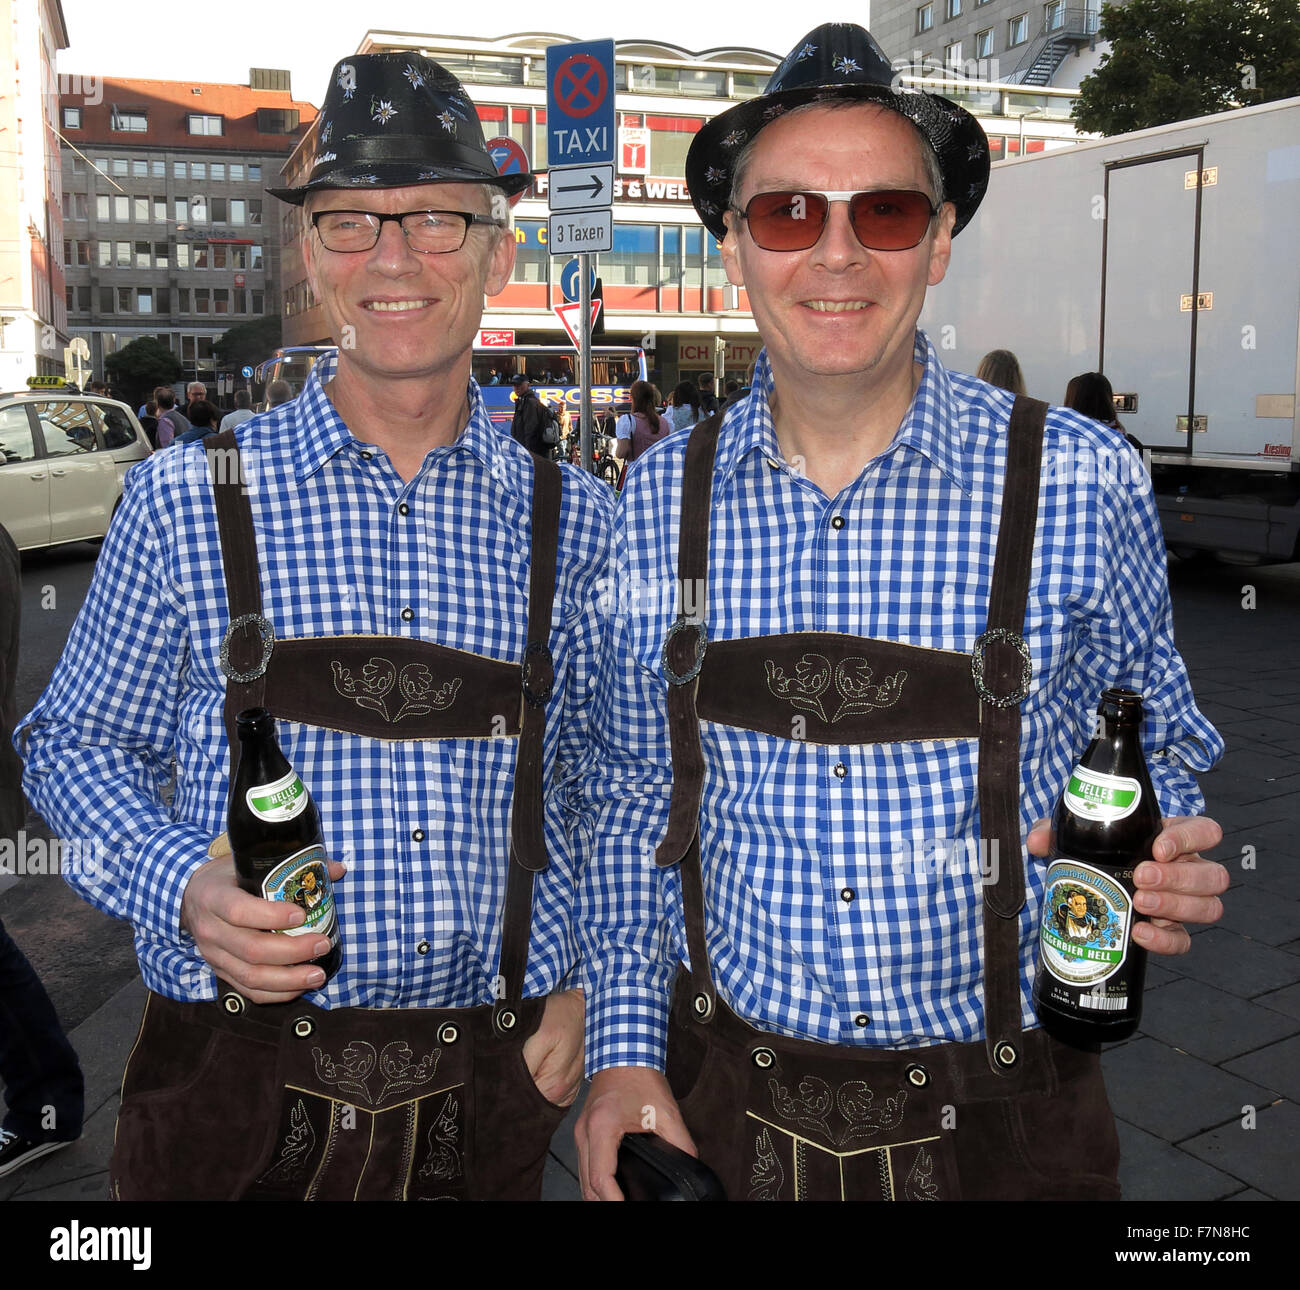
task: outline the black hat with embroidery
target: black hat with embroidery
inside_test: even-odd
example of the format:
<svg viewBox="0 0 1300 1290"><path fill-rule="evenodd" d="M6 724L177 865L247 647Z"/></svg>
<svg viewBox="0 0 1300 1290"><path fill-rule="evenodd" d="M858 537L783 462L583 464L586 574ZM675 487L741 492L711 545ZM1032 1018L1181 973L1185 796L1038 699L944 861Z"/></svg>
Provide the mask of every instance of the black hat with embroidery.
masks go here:
<svg viewBox="0 0 1300 1290"><path fill-rule="evenodd" d="M487 150L476 108L455 76L439 64L419 54L379 53L353 56L336 64L315 129L316 154L305 186L266 191L287 202L300 206L311 192L323 189L381 189L431 183L487 183L503 189L508 196L524 190L532 181L532 174L499 175Z"/></svg>
<svg viewBox="0 0 1300 1290"><path fill-rule="evenodd" d="M687 155L685 174L691 198L705 226L720 240L725 236L724 212L731 207L734 161L769 122L802 105L829 100L857 100L881 104L910 120L935 149L944 183L944 198L956 207L955 234L969 221L986 192L990 163L988 139L975 117L955 103L940 96L897 87L898 74L868 31L858 25L831 23L814 29L791 51L771 77L762 95L714 117L696 134Z"/></svg>

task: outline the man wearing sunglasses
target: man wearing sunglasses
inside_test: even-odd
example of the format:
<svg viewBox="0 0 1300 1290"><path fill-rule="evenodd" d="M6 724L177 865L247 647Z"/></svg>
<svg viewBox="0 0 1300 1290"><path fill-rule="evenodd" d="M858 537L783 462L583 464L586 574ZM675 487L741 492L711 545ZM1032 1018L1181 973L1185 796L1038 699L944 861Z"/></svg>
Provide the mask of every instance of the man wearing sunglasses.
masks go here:
<svg viewBox="0 0 1300 1290"><path fill-rule="evenodd" d="M87 602L49 689L19 731L31 799L62 835L93 839L105 864L72 880L97 907L132 921L150 1002L125 1078L110 1180L120 1199L525 1199L538 1197L547 1144L581 1080L582 1005L571 920L575 884L562 767L580 761L609 535L609 499L586 474L539 460L493 426L469 372L484 299L505 286L515 258L504 199L532 178L496 174L473 106L449 71L417 54L359 55L336 65L315 130L316 153L305 185L273 192L301 211L308 280L339 350L318 361L298 398L225 434L133 471ZM342 966L325 981L320 937L276 934L304 923L303 910L240 891L223 838L234 716L249 706L272 711L281 747L318 802L340 921ZM160 797L175 762L175 797Z"/></svg>
<svg viewBox="0 0 1300 1290"><path fill-rule="evenodd" d="M1167 820L1152 862L1137 867L1138 943L1159 954L1187 950L1185 923L1215 921L1227 873L1196 853L1220 840L1189 771L1210 769L1223 743L1196 708L1174 645L1160 528L1142 470L1120 439L1081 419L946 371L916 321L988 183L988 147L979 124L952 102L895 89L889 64L864 29L831 23L811 32L780 66L763 95L719 115L696 135L685 166L691 195L734 283L745 287L764 345L749 395L630 471L615 525L615 585L652 589L614 613L593 720L600 760L584 780L591 811L582 907L591 1091L577 1130L584 1195L616 1200L615 1155L621 1134L651 1129L711 1165L731 1199L1114 1198L1119 1149L1095 1054L1053 1042L1037 1026L1031 999L1050 809L1087 741L1100 690L1127 683L1145 694L1147 756ZM1043 465L1062 454L1126 460L1133 470L1068 479ZM1061 1158L1061 1128L1088 1152Z"/></svg>

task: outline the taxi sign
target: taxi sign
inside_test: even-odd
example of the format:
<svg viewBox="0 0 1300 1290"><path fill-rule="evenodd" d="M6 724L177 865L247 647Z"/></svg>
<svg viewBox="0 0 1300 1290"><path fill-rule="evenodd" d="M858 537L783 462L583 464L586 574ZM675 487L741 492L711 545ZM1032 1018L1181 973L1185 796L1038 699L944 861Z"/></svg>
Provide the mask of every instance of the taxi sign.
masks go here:
<svg viewBox="0 0 1300 1290"><path fill-rule="evenodd" d="M35 376L27 378L26 383L29 388L67 388L67 383L64 378L55 376Z"/></svg>
<svg viewBox="0 0 1300 1290"><path fill-rule="evenodd" d="M607 40L550 45L546 52L547 118L548 161L551 166L614 162L615 132L615 85L614 40Z"/></svg>

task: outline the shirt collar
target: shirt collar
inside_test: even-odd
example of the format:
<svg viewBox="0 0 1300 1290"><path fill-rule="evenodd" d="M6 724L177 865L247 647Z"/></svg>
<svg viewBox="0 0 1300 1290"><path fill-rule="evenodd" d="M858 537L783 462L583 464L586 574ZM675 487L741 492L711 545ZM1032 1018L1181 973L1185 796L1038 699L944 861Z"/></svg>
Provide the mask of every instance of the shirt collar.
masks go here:
<svg viewBox="0 0 1300 1290"><path fill-rule="evenodd" d="M323 388L337 372L338 351L334 349L323 353L313 366L301 393L292 405L291 435L299 446L296 456L296 476L300 484L316 472L324 463L349 446L374 448L355 438ZM502 455L502 434L493 426L476 382L471 378L468 383L469 422L454 442L442 452L468 452L488 470L501 474L496 464Z"/></svg>
<svg viewBox="0 0 1300 1290"><path fill-rule="evenodd" d="M907 413L887 453L903 447L919 452L953 480L963 491L970 492L971 468L960 408L947 373L924 331L916 330L913 359L924 366L922 379ZM770 406L774 380L765 347L756 362L750 395L728 412L724 431L719 438L715 468L720 487L725 488L740 465L750 454L756 453L774 463L782 462Z"/></svg>

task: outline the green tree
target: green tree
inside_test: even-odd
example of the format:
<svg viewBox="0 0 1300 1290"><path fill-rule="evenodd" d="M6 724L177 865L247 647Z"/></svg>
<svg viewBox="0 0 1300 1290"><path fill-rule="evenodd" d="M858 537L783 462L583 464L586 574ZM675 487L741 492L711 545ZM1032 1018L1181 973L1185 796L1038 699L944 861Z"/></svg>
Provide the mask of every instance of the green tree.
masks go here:
<svg viewBox="0 0 1300 1290"><path fill-rule="evenodd" d="M167 346L153 337L146 336L138 338L104 359L107 376L120 390L125 400L134 407L147 400L158 385L170 385L178 381L182 374L182 365Z"/></svg>
<svg viewBox="0 0 1300 1290"><path fill-rule="evenodd" d="M271 315L233 325L214 345L214 355L221 366L227 368L239 368L246 364L256 366L269 357L282 343L281 318L277 315Z"/></svg>
<svg viewBox="0 0 1300 1290"><path fill-rule="evenodd" d="M1074 118L1079 130L1111 135L1270 101L1300 95L1300 5L1294 0L1131 0L1127 5L1102 5L1099 34L1113 46L1095 73L1082 80Z"/></svg>

